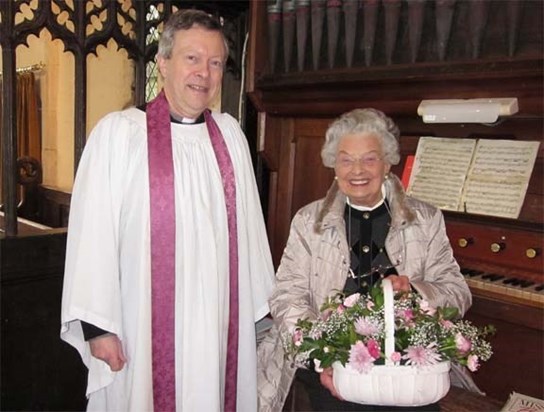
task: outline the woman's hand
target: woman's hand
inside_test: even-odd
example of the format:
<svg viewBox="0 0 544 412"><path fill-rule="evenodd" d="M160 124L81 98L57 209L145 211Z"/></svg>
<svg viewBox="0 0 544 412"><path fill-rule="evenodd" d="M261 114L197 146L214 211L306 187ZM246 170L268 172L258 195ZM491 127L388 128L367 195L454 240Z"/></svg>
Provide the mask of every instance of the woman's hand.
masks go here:
<svg viewBox="0 0 544 412"><path fill-rule="evenodd" d="M404 291L408 292L412 289L411 288L408 276L403 275L397 276L399 275L390 275L386 277L391 281L392 287L394 291Z"/></svg>
<svg viewBox="0 0 544 412"><path fill-rule="evenodd" d="M105 334L89 340L90 347L92 356L93 356L107 363L113 372L120 371L126 362L126 359L123 351L121 342L117 336L113 334Z"/></svg>
<svg viewBox="0 0 544 412"><path fill-rule="evenodd" d="M332 367L331 367L324 369L324 370L320 375L320 381L322 385L328 389L333 396L341 400L343 400L343 398L339 395L334 386L333 381L333 371Z"/></svg>

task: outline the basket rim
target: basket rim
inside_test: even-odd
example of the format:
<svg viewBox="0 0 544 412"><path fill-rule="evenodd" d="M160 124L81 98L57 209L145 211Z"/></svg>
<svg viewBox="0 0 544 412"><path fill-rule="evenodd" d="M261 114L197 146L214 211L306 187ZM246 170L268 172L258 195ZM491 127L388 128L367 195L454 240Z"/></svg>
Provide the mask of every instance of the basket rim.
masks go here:
<svg viewBox="0 0 544 412"><path fill-rule="evenodd" d="M351 367L349 364L343 365L338 361L334 362L332 366L334 370L334 374L338 373L343 374L364 376L381 375L423 375L436 374L436 375L449 372L451 368L451 363L448 359L435 364L423 366L409 365L375 365L366 373L362 373Z"/></svg>

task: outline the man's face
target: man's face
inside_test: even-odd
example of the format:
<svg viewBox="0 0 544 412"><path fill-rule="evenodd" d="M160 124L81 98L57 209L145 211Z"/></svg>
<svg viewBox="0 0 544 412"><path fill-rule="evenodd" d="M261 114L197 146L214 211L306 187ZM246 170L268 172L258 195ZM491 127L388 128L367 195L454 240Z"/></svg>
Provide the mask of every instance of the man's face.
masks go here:
<svg viewBox="0 0 544 412"><path fill-rule="evenodd" d="M226 52L223 39L219 32L209 31L198 26L194 26L187 30L181 30L175 33L171 56L168 60L158 55L159 69L164 79L164 90L170 106L171 111L181 117L196 118L207 108L217 95L221 87L224 63L226 59Z"/></svg>

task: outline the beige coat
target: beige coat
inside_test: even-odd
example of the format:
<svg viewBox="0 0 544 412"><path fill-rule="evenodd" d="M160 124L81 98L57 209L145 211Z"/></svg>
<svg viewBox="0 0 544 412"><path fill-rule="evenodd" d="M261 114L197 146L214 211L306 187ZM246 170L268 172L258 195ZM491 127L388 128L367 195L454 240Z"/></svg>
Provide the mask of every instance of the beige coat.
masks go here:
<svg viewBox="0 0 544 412"><path fill-rule="evenodd" d="M277 274L277 286L269 302L275 324L258 349L258 375L259 411L281 411L296 371L284 357L280 333L291 331L299 318L315 319L326 298L336 291L343 289L350 266L345 224L343 216L346 199L334 182L326 197L300 209L293 219L289 237ZM406 196L397 177L391 174L385 183L386 194L391 210L391 225L385 244L387 254L399 274L408 276L413 287L433 306L456 306L463 315L471 304L471 294L456 262L446 232L443 216L440 210L428 204Z"/></svg>

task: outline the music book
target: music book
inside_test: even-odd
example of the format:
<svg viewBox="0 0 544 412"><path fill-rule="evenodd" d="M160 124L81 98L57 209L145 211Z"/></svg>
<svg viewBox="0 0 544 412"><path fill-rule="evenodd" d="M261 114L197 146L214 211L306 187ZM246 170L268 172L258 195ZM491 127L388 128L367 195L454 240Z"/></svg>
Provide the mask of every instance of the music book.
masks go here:
<svg viewBox="0 0 544 412"><path fill-rule="evenodd" d="M273 321L271 317L267 316L255 323L256 333L256 340L257 346L259 345L266 336L273 325Z"/></svg>
<svg viewBox="0 0 544 412"><path fill-rule="evenodd" d="M520 393L512 392L503 408L502 407L501 412L535 412L544 411L544 400L528 396Z"/></svg>
<svg viewBox="0 0 544 412"><path fill-rule="evenodd" d="M526 141L432 137L422 136L419 141L407 190L409 195L432 204L444 210L456 211L509 218L518 218L520 213L536 158L540 142L534 141Z"/></svg>

